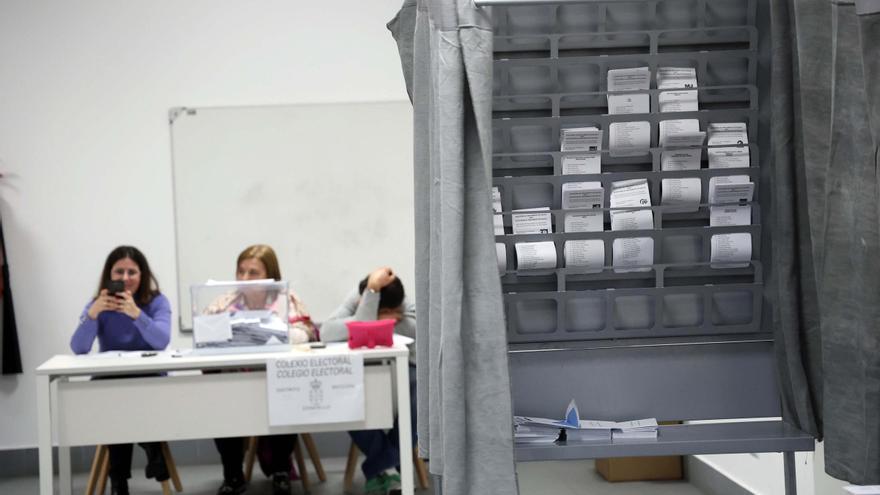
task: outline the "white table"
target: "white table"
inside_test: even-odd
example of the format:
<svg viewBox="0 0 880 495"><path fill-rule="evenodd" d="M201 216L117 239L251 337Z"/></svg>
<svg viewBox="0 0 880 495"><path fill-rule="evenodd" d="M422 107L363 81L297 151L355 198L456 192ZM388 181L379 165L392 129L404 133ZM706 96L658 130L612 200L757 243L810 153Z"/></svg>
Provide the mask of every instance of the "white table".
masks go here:
<svg viewBox="0 0 880 495"><path fill-rule="evenodd" d="M392 428L396 392L396 410L398 414L401 479L404 494L413 494L413 477L408 358L407 338L395 336L395 346L382 348L350 350L345 343L327 345L326 349L314 350L296 349L281 353L264 353L178 356L168 350L153 356L54 356L37 368L38 435L41 495L54 495L52 444L57 441L61 494L71 493L70 446L276 434L281 433L336 431ZM277 427L269 427L267 408L266 361L275 359L338 353L362 354L364 362L365 421L357 422ZM138 374L154 374L108 380L91 380L76 377L100 377ZM201 370L224 370L228 372L203 374Z"/></svg>

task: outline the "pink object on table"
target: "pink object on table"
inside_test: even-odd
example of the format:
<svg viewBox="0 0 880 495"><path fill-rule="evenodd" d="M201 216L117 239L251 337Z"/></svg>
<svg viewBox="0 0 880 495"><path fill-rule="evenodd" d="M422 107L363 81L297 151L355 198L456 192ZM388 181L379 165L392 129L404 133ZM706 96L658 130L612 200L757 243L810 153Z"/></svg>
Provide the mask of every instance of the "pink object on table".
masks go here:
<svg viewBox="0 0 880 495"><path fill-rule="evenodd" d="M373 321L354 321L346 322L349 332L348 346L352 349L363 347L373 348L377 345L389 347L393 345L393 332L396 320L392 319L385 319Z"/></svg>

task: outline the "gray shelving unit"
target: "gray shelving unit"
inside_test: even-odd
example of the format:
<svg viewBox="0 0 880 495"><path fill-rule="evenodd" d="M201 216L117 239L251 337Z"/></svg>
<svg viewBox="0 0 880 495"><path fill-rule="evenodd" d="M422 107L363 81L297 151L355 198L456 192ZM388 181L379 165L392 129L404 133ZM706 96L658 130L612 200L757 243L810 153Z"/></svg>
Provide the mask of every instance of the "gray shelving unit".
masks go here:
<svg viewBox="0 0 880 495"><path fill-rule="evenodd" d="M603 1L477 0L477 5L493 7L495 38L493 125L493 183L501 192L504 234L495 236L507 252L507 266L501 275L508 329L514 414L557 417L573 396L585 417L596 419L716 420L781 416L771 330L765 322L763 253L771 239L762 227L761 199L770 198L762 182L772 164L767 150L769 114L761 99L767 92L768 46L765 22L767 5L765 0L607 0ZM751 226L709 226L709 204L684 212L680 207L652 206L653 229L611 232L609 210L605 208L603 232L564 232L561 186L566 182L601 181L608 201L613 181L647 178L653 206L660 203L662 179L700 177L705 202L710 177L747 174L755 185ZM658 440L652 442L518 446L515 455L521 461L604 457L751 452L784 452L787 494L795 494L793 452L813 450L813 438L780 421L662 426ZM662 171L658 135L660 120L697 119L705 132L709 123L742 122L748 125L750 168L708 169L707 147L703 146L700 170ZM592 126L603 130L603 151L607 150L610 123L647 120L651 127L650 151L639 157L617 157L602 151L601 174L562 175L561 128ZM606 71L644 66L651 68L650 114L608 115ZM660 112L654 78L658 67L693 67L697 73L699 112ZM612 241L622 237L651 237L654 242L654 264L647 271L619 273L612 268ZM719 268L710 264L710 239L714 234L751 233L753 257L746 267ZM605 268L597 273L564 266L564 242L585 239L599 239L605 244ZM517 270L515 245L519 242L554 241L558 267L545 270ZM553 227L551 234L512 235L512 210L549 206Z"/></svg>

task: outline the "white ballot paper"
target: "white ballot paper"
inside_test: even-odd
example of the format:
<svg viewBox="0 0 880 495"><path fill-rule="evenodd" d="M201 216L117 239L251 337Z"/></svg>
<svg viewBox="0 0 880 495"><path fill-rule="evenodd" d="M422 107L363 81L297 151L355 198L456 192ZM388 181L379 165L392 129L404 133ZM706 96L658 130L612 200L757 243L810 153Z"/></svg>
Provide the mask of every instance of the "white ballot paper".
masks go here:
<svg viewBox="0 0 880 495"><path fill-rule="evenodd" d="M604 221L602 208L604 204L604 189L600 182L573 182L562 184L562 209L575 209L586 208L595 209L599 211L589 211L567 212L564 218L564 232L581 232L604 231Z"/></svg>
<svg viewBox="0 0 880 495"><path fill-rule="evenodd" d="M569 212L565 214L564 221L564 230L566 233L581 232L600 232L604 230L604 215L602 210L597 211L589 211Z"/></svg>
<svg viewBox="0 0 880 495"><path fill-rule="evenodd" d="M502 210L500 189L497 187L493 187L492 190L493 210L495 214L494 217L494 235L504 235L503 217L501 214Z"/></svg>
<svg viewBox="0 0 880 495"><path fill-rule="evenodd" d="M710 206L710 226L751 225L751 206L743 203L750 203L753 197L754 185L748 176L741 175L735 176L712 177L709 181L709 203L725 206Z"/></svg>
<svg viewBox="0 0 880 495"><path fill-rule="evenodd" d="M661 170L697 170L701 168L701 159L702 149L700 148L703 144L706 135L704 131L690 132L666 135L662 147L667 148L679 148L677 149L664 149L661 153Z"/></svg>
<svg viewBox="0 0 880 495"><path fill-rule="evenodd" d="M310 424L363 421L365 414L363 355L354 353L338 354L316 353L310 356L267 360L266 373L269 426L299 425Z"/></svg>
<svg viewBox="0 0 880 495"><path fill-rule="evenodd" d="M657 70L656 80L658 89L696 88L697 84L696 69L691 67L659 67Z"/></svg>
<svg viewBox="0 0 880 495"><path fill-rule="evenodd" d="M627 92L648 90L650 86L650 69L645 67L626 69L612 69L607 72L607 88L609 92ZM648 93L629 93L625 94L608 94L608 113L612 115L646 113L650 112L650 98Z"/></svg>
<svg viewBox="0 0 880 495"><path fill-rule="evenodd" d="M744 267L748 266L751 258L752 250L752 241L750 233L731 233L729 234L716 234L711 237L711 256L710 260L712 268L725 268Z"/></svg>
<svg viewBox="0 0 880 495"><path fill-rule="evenodd" d="M194 341L197 343L227 342L232 340L232 325L230 313L226 312L216 314L200 315L193 317L193 325Z"/></svg>
<svg viewBox="0 0 880 495"><path fill-rule="evenodd" d="M699 111L698 94L696 90L661 91L658 100L660 112L672 112ZM657 89L697 88L696 72L694 68L660 67L657 71Z"/></svg>
<svg viewBox="0 0 880 495"><path fill-rule="evenodd" d="M681 208L676 208L675 211L696 211L699 207L701 196L701 178L671 178L661 180L662 197L661 202L662 205L670 205L681 206Z"/></svg>
<svg viewBox="0 0 880 495"><path fill-rule="evenodd" d="M564 249L565 267L583 267L590 268L590 272L599 273L604 266L605 256L604 240L571 240L565 242Z"/></svg>
<svg viewBox="0 0 880 495"><path fill-rule="evenodd" d="M613 240L612 250L614 271L618 273L622 273L644 271L649 271L650 267L653 263L654 247L654 240L651 238L619 238ZM625 268L638 266L640 268Z"/></svg>
<svg viewBox="0 0 880 495"><path fill-rule="evenodd" d="M550 207L541 207L539 208L523 209L513 210L512 219L512 224L513 234L546 234L552 232Z"/></svg>
<svg viewBox="0 0 880 495"><path fill-rule="evenodd" d="M615 211L614 208L651 207L650 194L646 178L613 182L610 198L610 205L612 209L610 213L612 230L636 230L653 229L653 213L650 208L637 210Z"/></svg>
<svg viewBox="0 0 880 495"><path fill-rule="evenodd" d="M505 244L501 243L496 243L496 253L497 263L499 274L504 274L507 269L507 257L506 248Z"/></svg>
<svg viewBox="0 0 880 495"><path fill-rule="evenodd" d="M708 146L729 145L747 145L748 143L747 127L745 123L736 122L732 123L712 123L707 125ZM737 146L726 148L709 148L707 151L709 163L709 168L744 168L750 166L749 151L748 146Z"/></svg>
<svg viewBox="0 0 880 495"><path fill-rule="evenodd" d="M664 120L659 122L659 129L658 144L662 147L666 145L667 137L684 134L689 134L693 135L700 132L699 125L699 120L695 119L675 119L673 120Z"/></svg>
<svg viewBox="0 0 880 495"><path fill-rule="evenodd" d="M604 200L604 191L601 182L571 182L562 184L561 190L562 194L562 209L568 209L591 208L602 208Z"/></svg>
<svg viewBox="0 0 880 495"><path fill-rule="evenodd" d="M690 112L699 110L698 97L697 91L693 90L678 90L674 91L664 91L659 93L658 98L659 110L661 113L668 112Z"/></svg>
<svg viewBox="0 0 880 495"><path fill-rule="evenodd" d="M517 266L517 270L544 269L552 269L556 268L557 260L555 243L551 241L545 241L543 242L521 243L515 243Z"/></svg>
<svg viewBox="0 0 880 495"><path fill-rule="evenodd" d="M576 151L583 152L597 151L601 149L602 135L602 131L594 127L565 128L561 129L560 133L561 145L561 151L566 152Z"/></svg>
<svg viewBox="0 0 880 495"><path fill-rule="evenodd" d="M567 155L562 156L562 175L589 174L597 174L601 173L601 152L590 152L581 154Z"/></svg>
<svg viewBox="0 0 880 495"><path fill-rule="evenodd" d="M647 154L650 147L650 143L651 127L649 122L645 121L636 121L634 122L619 122L611 123L609 127L609 148L611 156L619 157L634 156L642 156Z"/></svg>

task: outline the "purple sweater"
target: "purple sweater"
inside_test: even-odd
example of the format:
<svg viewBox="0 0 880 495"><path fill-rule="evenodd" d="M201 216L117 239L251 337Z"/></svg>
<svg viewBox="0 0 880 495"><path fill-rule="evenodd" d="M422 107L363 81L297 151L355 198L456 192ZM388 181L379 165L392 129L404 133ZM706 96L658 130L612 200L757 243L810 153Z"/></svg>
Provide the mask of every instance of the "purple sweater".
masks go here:
<svg viewBox="0 0 880 495"><path fill-rule="evenodd" d="M141 314L135 321L123 313L112 311L102 311L94 321L87 314L92 302L87 303L80 318L80 322L71 339L71 349L76 354L86 354L91 350L94 340L98 338L100 351L163 350L170 342L171 310L169 302L164 295L158 294L146 306L140 306Z"/></svg>

